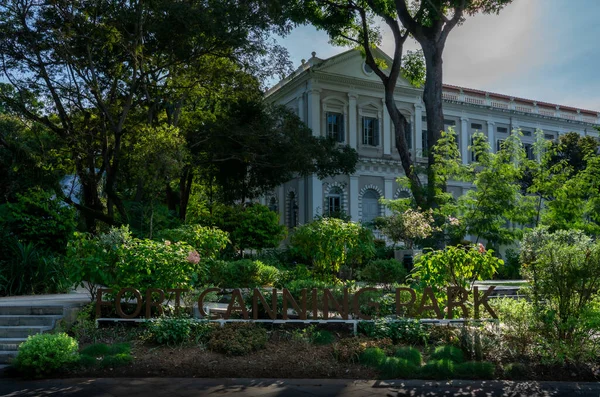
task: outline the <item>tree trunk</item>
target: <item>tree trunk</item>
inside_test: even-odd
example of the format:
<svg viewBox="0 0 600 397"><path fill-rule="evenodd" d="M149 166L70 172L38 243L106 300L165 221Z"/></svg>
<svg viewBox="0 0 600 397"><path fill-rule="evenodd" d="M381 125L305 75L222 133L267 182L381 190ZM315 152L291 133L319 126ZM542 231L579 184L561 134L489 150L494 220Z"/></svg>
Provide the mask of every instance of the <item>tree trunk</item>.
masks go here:
<svg viewBox="0 0 600 397"><path fill-rule="evenodd" d="M436 145L439 140L444 129L444 122L442 94L443 83L442 56L443 48L437 48L440 46L431 45L429 46L423 46L426 65L426 82L424 87L423 100L425 105L427 120L427 139L428 149L427 156L428 160L427 171L428 182L427 189L427 203L429 208L436 206L435 193L435 175L433 167L435 161L432 148ZM441 188L445 191L445 185Z"/></svg>
<svg viewBox="0 0 600 397"><path fill-rule="evenodd" d="M191 191L193 179L193 171L190 166L186 166L183 170L183 174L180 180L180 200L179 217L181 221L185 222L187 212L187 208Z"/></svg>

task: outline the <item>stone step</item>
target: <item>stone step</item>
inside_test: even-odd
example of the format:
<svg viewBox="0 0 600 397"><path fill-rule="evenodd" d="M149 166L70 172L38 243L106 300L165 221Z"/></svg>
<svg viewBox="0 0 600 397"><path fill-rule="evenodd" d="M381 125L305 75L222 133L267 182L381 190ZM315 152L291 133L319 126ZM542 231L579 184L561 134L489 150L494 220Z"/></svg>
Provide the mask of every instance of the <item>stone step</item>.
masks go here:
<svg viewBox="0 0 600 397"><path fill-rule="evenodd" d="M51 330L52 327L44 326L0 326L0 338L26 338L27 336L36 334Z"/></svg>
<svg viewBox="0 0 600 397"><path fill-rule="evenodd" d="M17 356L17 351L0 351L0 364L9 364L12 359Z"/></svg>
<svg viewBox="0 0 600 397"><path fill-rule="evenodd" d="M0 338L0 351L14 351L18 350L19 345L28 339L24 338Z"/></svg>
<svg viewBox="0 0 600 397"><path fill-rule="evenodd" d="M61 316L55 315L0 315L0 326L45 326L52 327L55 323L55 321L61 318Z"/></svg>
<svg viewBox="0 0 600 397"><path fill-rule="evenodd" d="M42 306L38 305L34 306L29 305L15 306L0 306L0 315L54 315L63 316L63 306Z"/></svg>

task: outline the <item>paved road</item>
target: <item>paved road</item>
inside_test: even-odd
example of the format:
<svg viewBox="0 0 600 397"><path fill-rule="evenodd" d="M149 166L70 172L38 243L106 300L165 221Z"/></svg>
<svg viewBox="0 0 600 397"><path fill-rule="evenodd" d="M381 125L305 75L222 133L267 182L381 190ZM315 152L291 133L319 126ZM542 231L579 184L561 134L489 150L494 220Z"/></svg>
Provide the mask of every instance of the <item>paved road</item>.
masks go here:
<svg viewBox="0 0 600 397"><path fill-rule="evenodd" d="M329 379L323 380L315 380L237 379L152 378L63 379L34 381L25 381L4 378L0 380L0 396L40 396L101 397L175 396L179 397L213 395L234 395L270 397L289 396L340 396L347 397L370 396L446 396L537 396L541 397L560 396L600 396L600 383L526 382L492 381L450 381L446 382L414 381L364 381Z"/></svg>

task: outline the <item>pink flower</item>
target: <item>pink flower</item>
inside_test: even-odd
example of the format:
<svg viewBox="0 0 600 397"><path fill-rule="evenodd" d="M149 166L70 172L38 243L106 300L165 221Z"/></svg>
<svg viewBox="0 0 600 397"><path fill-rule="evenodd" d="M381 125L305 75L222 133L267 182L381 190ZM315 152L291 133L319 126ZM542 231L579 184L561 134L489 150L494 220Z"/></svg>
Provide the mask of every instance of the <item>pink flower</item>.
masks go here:
<svg viewBox="0 0 600 397"><path fill-rule="evenodd" d="M482 254L486 252L484 251L486 251L484 246L482 245L484 244L479 243L478 245L478 249L479 253L483 253Z"/></svg>
<svg viewBox="0 0 600 397"><path fill-rule="evenodd" d="M187 258L188 262L195 264L198 264L200 260L200 257L198 252L194 250L195 251L190 251Z"/></svg>

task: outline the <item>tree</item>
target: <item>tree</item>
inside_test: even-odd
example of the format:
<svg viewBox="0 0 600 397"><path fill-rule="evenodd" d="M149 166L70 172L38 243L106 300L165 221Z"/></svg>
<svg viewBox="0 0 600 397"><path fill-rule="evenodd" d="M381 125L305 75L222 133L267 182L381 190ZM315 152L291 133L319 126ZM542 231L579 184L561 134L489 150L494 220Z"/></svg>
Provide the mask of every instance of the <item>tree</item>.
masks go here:
<svg viewBox="0 0 600 397"><path fill-rule="evenodd" d="M0 89L0 103L31 121L42 124L65 143L82 188L82 201L76 203L68 197L63 198L82 212L88 230L93 231L98 220L111 224L127 221L127 214L117 182L121 171L124 139L142 124L156 125L168 121L174 124L177 118L176 109L187 89L197 84L191 76L206 76L206 58L225 58L248 72L263 76L286 68L285 51L268 40L270 31L285 32L287 28L273 2L222 0L179 2L162 0L151 2L135 1L119 3L87 0L69 1L9 0L0 5L0 54L2 58L2 78L10 83L10 89ZM106 205L101 196L106 194Z"/></svg>
<svg viewBox="0 0 600 397"><path fill-rule="evenodd" d="M332 0L298 0L291 9L291 18L295 21L301 23L309 22L328 33L334 43L342 45L358 45L365 53L366 62L383 82L386 106L395 128L397 148L415 200L421 208L427 208L435 205L436 189L433 182L435 178L433 164L435 159L433 153L429 150L427 173L428 181L426 194L424 194L422 184L411 160L404 133L408 123L406 119L395 106L394 91L398 77L403 73L414 76L415 66L414 57L404 62L406 66L402 67L403 61L402 57L404 43L409 35L420 43L424 56L426 73L423 98L426 108L428 128L427 133L428 148L435 147L444 129L442 106L442 55L449 32L464 20L464 16L479 13L496 13L513 0ZM392 31L395 45L391 65L384 65L373 50L380 40L379 30L375 23L375 17L380 17Z"/></svg>

